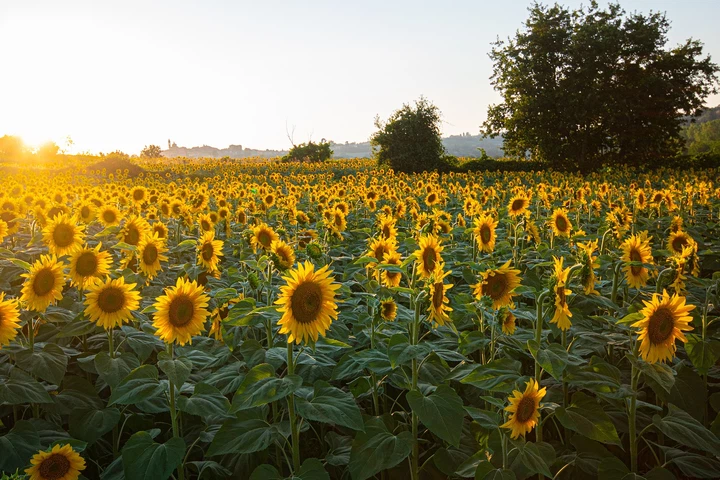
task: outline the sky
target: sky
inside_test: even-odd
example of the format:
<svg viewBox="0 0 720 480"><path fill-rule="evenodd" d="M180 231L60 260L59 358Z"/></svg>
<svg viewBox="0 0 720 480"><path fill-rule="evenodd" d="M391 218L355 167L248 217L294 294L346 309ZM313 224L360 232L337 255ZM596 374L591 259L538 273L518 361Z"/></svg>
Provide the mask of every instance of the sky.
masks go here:
<svg viewBox="0 0 720 480"><path fill-rule="evenodd" d="M376 114L383 120L399 107L424 95L443 111L443 134L478 133L489 106L500 99L490 83L492 64L488 56L493 40L511 37L526 19L530 1L361 1L190 1L0 0L0 93L0 134L19 135L33 147L51 139L65 149L68 135L75 142L67 151L100 153L119 150L135 155L147 144L166 146L169 139L181 146L211 145L222 149L232 144L261 149L286 149L290 147L289 132L295 144L310 140L365 141L373 134ZM672 24L669 46L691 37L701 40L716 63L720 63L720 36L717 32L720 3L714 0L658 1L637 0L620 2L627 12L665 11ZM567 0L561 3L574 8L584 2ZM708 105L720 104L720 95L708 99Z"/></svg>

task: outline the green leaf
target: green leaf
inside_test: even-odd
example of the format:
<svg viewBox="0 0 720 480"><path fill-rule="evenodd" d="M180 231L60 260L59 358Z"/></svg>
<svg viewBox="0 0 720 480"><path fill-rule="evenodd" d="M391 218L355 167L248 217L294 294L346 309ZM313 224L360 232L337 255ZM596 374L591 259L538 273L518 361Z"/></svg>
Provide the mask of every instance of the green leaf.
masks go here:
<svg viewBox="0 0 720 480"><path fill-rule="evenodd" d="M59 346L49 343L40 350L36 347L34 352L27 349L21 351L16 354L16 359L18 366L40 378L56 385L60 385L67 369L68 361L68 357Z"/></svg>
<svg viewBox="0 0 720 480"><path fill-rule="evenodd" d="M140 366L139 360L133 354L124 352L116 354L115 358L111 358L108 352L102 351L95 356L94 362L97 373L111 388L115 388L132 370Z"/></svg>
<svg viewBox="0 0 720 480"><path fill-rule="evenodd" d="M122 450L123 466L126 480L167 480L183 460L186 448L184 440L178 437L172 438L163 444L156 443L148 432L143 431L135 434L128 440Z"/></svg>
<svg viewBox="0 0 720 480"><path fill-rule="evenodd" d="M249 480L284 480L284 478L273 465L264 464L257 467L252 473L249 478Z"/></svg>
<svg viewBox="0 0 720 480"><path fill-rule="evenodd" d="M658 414L653 416L653 424L662 432L667 436L678 442L685 447L689 447L701 450L720 456L720 441L717 437L694 418L673 404L668 404L669 411L667 415L661 418Z"/></svg>
<svg viewBox="0 0 720 480"><path fill-rule="evenodd" d="M299 473L294 476L293 480L330 480L330 477L323 465L317 458L307 458L302 464Z"/></svg>
<svg viewBox="0 0 720 480"><path fill-rule="evenodd" d="M33 267L28 263L24 261L17 258L9 258L5 260L7 260L16 266L26 271L30 271Z"/></svg>
<svg viewBox="0 0 720 480"><path fill-rule="evenodd" d="M364 425L361 413L352 395L332 386L326 382L322 381L317 381L315 385L313 398L309 401L302 398L297 398L295 405L299 415L309 420L338 425L347 427L356 430L364 430Z"/></svg>
<svg viewBox="0 0 720 480"><path fill-rule="evenodd" d="M521 363L517 361L507 358L501 358L477 367L469 374L465 378L461 379L461 383L469 384L484 390L502 392L507 392L512 390L516 381L520 377Z"/></svg>
<svg viewBox="0 0 720 480"><path fill-rule="evenodd" d="M0 404L18 405L29 403L53 403L53 400L42 385L29 375L21 370L16 368L11 371L10 378L5 381L0 381Z"/></svg>
<svg viewBox="0 0 720 480"><path fill-rule="evenodd" d="M407 337L402 334L394 334L391 338L388 344L388 357L391 367L395 368L399 365L404 365L408 363L413 359L417 359L426 355L431 351L431 347L425 343L414 345L410 345Z"/></svg>
<svg viewBox="0 0 720 480"><path fill-rule="evenodd" d="M302 378L297 375L288 375L282 378L275 377L275 369L270 364L264 363L251 369L245 377L242 383L238 389L233 399L231 413L242 410L260 406L267 404L285 397L293 392L302 385Z"/></svg>
<svg viewBox="0 0 720 480"><path fill-rule="evenodd" d="M498 428L502 422L502 418L500 414L494 412L473 407L465 407L465 409L475 422L485 429L490 430L494 430Z"/></svg>
<svg viewBox="0 0 720 480"><path fill-rule="evenodd" d="M221 427L216 434L207 452L207 457L226 454L242 454L251 453L263 450L272 444L276 430L264 421L256 419L241 420L239 419L230 419L223 423Z"/></svg>
<svg viewBox="0 0 720 480"><path fill-rule="evenodd" d="M707 339L704 340L699 336L695 334L686 334L687 340L685 344L685 349L692 363L701 375L707 375L710 368L714 365L720 356L720 344L717 340Z"/></svg>
<svg viewBox="0 0 720 480"><path fill-rule="evenodd" d="M406 400L412 409L418 416L420 420L431 432L452 445L459 446L463 420L466 412L463 408L463 402L459 395L449 386L442 384L430 396L424 396L417 390L411 390L406 395Z"/></svg>
<svg viewBox="0 0 720 480"><path fill-rule="evenodd" d="M88 409L79 409L75 410L71 413L69 421L70 427L69 432L72 437L79 439L91 444L110 431L117 425L121 417L120 411L115 408L107 408L102 410Z"/></svg>
<svg viewBox="0 0 720 480"><path fill-rule="evenodd" d="M677 369L677 373L673 387L667 401L677 406L694 417L698 421L703 422L705 407L707 400L708 390L703 379L688 364L681 364Z"/></svg>
<svg viewBox="0 0 720 480"><path fill-rule="evenodd" d="M17 469L22 469L30 465L30 458L39 451L41 447L39 435L34 426L28 421L19 420L10 432L0 438L0 472L13 472Z"/></svg>
<svg viewBox="0 0 720 480"><path fill-rule="evenodd" d="M481 479L484 480L516 480L516 476L513 471L509 470L497 469L489 472Z"/></svg>
<svg viewBox="0 0 720 480"><path fill-rule="evenodd" d="M568 352L559 344L555 343L551 344L544 348L540 348L539 344L534 340L528 340L528 348L531 354L537 361L544 370L557 380L562 381L562 374L568 362Z"/></svg>
<svg viewBox="0 0 720 480"><path fill-rule="evenodd" d="M190 375L193 367L191 360L185 357L173 358L166 352L160 352L158 355L158 362L157 364L161 371L166 374L169 380L175 385L176 389L180 389Z"/></svg>
<svg viewBox="0 0 720 480"><path fill-rule="evenodd" d="M646 362L635 359L633 361L645 377L645 381L651 386L656 393L665 397L670 393L675 382L675 373L670 366L663 363L656 363L650 364Z"/></svg>
<svg viewBox="0 0 720 480"><path fill-rule="evenodd" d="M523 467L534 473L543 475L552 479L553 476L550 471L549 467L543 455L540 451L537 444L523 441L512 442L517 450L517 455L513 462L513 467L518 465ZM548 444L544 444L548 446L552 451L552 447Z"/></svg>
<svg viewBox="0 0 720 480"><path fill-rule="evenodd" d="M613 456L609 456L600 461L598 467L598 480L612 480L624 478L630 471L623 461Z"/></svg>
<svg viewBox="0 0 720 480"><path fill-rule="evenodd" d="M212 386L204 383L197 383L194 388L194 392L190 398L183 396L178 397L178 409L184 412L202 417L215 416L225 416L230 408L230 402L219 390Z"/></svg>
<svg viewBox="0 0 720 480"><path fill-rule="evenodd" d="M144 365L135 369L113 390L108 403L108 407L117 403L122 404L134 404L150 398L162 392L162 387L158 380L158 371L156 367L152 365Z"/></svg>
<svg viewBox="0 0 720 480"><path fill-rule="evenodd" d="M555 410L556 416L563 426L589 438L600 442L621 445L617 432L610 418L605 412L596 399L587 395L582 392L578 392L573 395L572 404L566 408L560 407Z"/></svg>
<svg viewBox="0 0 720 480"><path fill-rule="evenodd" d="M674 463L685 476L692 478L717 479L720 478L720 463L717 459L699 455L676 449L665 449L666 454L668 459L668 463Z"/></svg>
<svg viewBox="0 0 720 480"><path fill-rule="evenodd" d="M389 432L380 418L369 418L365 424L365 431L358 433L352 444L348 469L353 480L365 480L384 470L391 468L403 461L410 453L412 449L412 434L407 431L401 432L396 436Z"/></svg>

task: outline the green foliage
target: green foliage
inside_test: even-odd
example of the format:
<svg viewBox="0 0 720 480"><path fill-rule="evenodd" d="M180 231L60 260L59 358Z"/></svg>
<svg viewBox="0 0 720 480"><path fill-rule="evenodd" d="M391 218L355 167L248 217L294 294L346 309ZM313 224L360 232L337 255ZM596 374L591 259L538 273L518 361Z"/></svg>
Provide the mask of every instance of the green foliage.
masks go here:
<svg viewBox="0 0 720 480"><path fill-rule="evenodd" d="M589 7L572 11L557 4L552 6L532 5L528 20L514 38L494 43L491 55L494 65L493 84L503 97L502 102L489 108L487 121L483 125L483 133L492 136L503 135L506 154L548 162L555 167L588 170L610 164L642 165L675 155L682 146L680 131L683 115L696 115L701 109L705 98L716 91L718 66L705 56L700 42L690 39L674 48L666 48L670 23L663 13L626 15L618 4L611 4L603 10L593 1Z"/></svg>
<svg viewBox="0 0 720 480"><path fill-rule="evenodd" d="M315 143L311 141L307 143L302 143L298 145L294 145L286 155L282 157L282 162L323 162L332 158L333 151L329 142L322 141L319 143Z"/></svg>
<svg viewBox="0 0 720 480"><path fill-rule="evenodd" d="M150 145L144 147L140 154L141 157L148 158L158 158L162 157L161 152L161 147L156 145Z"/></svg>
<svg viewBox="0 0 720 480"><path fill-rule="evenodd" d="M415 103L414 107L407 104L392 114L387 122L382 122L377 116L375 120L375 127L379 129L371 136L371 143L379 164L389 166L395 170L401 172L411 173L436 170L444 171L448 170L448 161L444 156L445 152L440 132L441 113L437 107L422 96Z"/></svg>
<svg viewBox="0 0 720 480"><path fill-rule="evenodd" d="M702 123L695 123L691 124L686 128L684 133L687 139L687 149L689 154L700 154L707 153L716 155L720 155L720 119L717 119Z"/></svg>

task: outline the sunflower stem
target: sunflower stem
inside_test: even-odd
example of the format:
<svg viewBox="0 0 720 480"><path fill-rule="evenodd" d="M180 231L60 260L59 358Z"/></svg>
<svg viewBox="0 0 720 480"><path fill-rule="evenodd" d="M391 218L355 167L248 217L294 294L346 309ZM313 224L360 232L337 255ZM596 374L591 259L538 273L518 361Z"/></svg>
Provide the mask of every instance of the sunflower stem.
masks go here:
<svg viewBox="0 0 720 480"><path fill-rule="evenodd" d="M411 421L413 442L412 449L411 475L413 480L419 480L419 454L418 431L419 419L416 412L412 411ZM420 320L420 316L422 301L419 294L415 306L414 319L412 326L411 336L410 340L412 345L417 345L419 336ZM419 375L417 359L413 357L412 362L412 392L418 389L418 377Z"/></svg>
<svg viewBox="0 0 720 480"><path fill-rule="evenodd" d="M611 301L613 304L617 304L617 293L620 280L620 272L623 265L622 261L617 262L613 271L612 289L611 296Z"/></svg>
<svg viewBox="0 0 720 480"><path fill-rule="evenodd" d="M111 358L115 358L114 337L114 331L112 328L108 329L108 344L109 354Z"/></svg>
<svg viewBox="0 0 720 480"><path fill-rule="evenodd" d="M636 361L632 362L631 373L631 395L628 415L629 421L629 436L631 464L631 472L637 473L637 442L636 419L637 389L639 377L639 372L636 365L637 363L637 357ZM640 342L636 342L634 353L636 357L639 351Z"/></svg>
<svg viewBox="0 0 720 480"><path fill-rule="evenodd" d="M539 349L542 339L542 335L543 319L544 315L543 310L543 303L550 292L545 289L536 299L536 312L535 339ZM540 384L541 376L541 367L536 358L535 363L535 380L538 385ZM536 442L542 442L542 422L539 417L536 430Z"/></svg>
<svg viewBox="0 0 720 480"><path fill-rule="evenodd" d="M169 397L171 418L173 434L173 437L180 438L178 424L177 413L176 409L175 386L172 380L169 379L169 390L170 392ZM184 480L184 464L178 465L178 480ZM169 343L167 346L167 352L172 360L174 355L173 343Z"/></svg>
<svg viewBox="0 0 720 480"><path fill-rule="evenodd" d="M299 435L299 431L296 416L294 401L294 395L291 393L288 397L288 403L291 431L291 441L293 464L293 473L298 475L300 468ZM293 344L288 341L287 346L287 357L288 375L294 375Z"/></svg>

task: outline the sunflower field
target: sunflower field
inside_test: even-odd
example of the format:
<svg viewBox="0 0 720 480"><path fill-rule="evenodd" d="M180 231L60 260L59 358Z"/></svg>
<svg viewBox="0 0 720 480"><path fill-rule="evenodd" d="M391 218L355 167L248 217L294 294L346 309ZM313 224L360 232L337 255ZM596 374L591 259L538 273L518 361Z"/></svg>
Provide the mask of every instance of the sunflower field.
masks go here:
<svg viewBox="0 0 720 480"><path fill-rule="evenodd" d="M320 164L175 159L141 163L141 172L107 171L80 159L58 168L11 172L3 177L0 201L0 469L6 477L51 480L100 479L386 479L627 479L720 478L720 297L720 187L717 170L606 171L584 176L550 171L399 175L368 160L333 161Z"/></svg>

